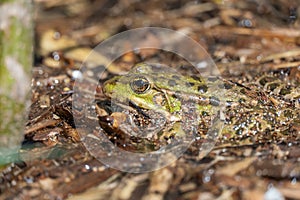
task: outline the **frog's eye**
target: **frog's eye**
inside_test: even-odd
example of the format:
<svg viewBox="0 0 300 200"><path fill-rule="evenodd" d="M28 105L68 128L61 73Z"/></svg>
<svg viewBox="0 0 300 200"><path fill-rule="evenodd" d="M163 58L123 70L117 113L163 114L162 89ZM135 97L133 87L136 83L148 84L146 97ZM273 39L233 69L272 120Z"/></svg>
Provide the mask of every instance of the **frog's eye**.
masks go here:
<svg viewBox="0 0 300 200"><path fill-rule="evenodd" d="M145 77L141 76L137 77L136 77L130 82L130 86L132 90L136 93L140 94L144 93L148 90L150 89L150 82Z"/></svg>

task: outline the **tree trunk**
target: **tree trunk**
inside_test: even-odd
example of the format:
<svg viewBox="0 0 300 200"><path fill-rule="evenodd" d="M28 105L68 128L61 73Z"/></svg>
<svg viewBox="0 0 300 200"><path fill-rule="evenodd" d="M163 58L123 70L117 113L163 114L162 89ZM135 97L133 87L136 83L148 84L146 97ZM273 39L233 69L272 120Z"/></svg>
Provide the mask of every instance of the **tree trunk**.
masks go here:
<svg viewBox="0 0 300 200"><path fill-rule="evenodd" d="M32 6L32 2L29 0L0 0L0 165L17 160L17 153L23 138L24 125L26 114L25 109L28 105L29 101L28 100L30 84L30 75L32 64L33 35Z"/></svg>

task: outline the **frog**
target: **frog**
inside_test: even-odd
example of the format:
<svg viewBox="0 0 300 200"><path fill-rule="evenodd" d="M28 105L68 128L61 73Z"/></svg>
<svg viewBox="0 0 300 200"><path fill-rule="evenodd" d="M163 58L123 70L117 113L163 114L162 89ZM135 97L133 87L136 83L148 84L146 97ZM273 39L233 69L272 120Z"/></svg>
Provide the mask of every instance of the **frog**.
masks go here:
<svg viewBox="0 0 300 200"><path fill-rule="evenodd" d="M119 105L129 105L140 110L144 110L143 114L150 115L150 118L161 123L154 126L159 130L159 126L165 128L160 137L168 140L175 136L184 135L189 131L188 127L192 126L196 127L202 115L209 116L215 114L223 107L225 103L222 98L223 96L224 84L222 80L215 77L206 77L182 75L169 67L159 64L139 63L128 74L115 77L105 82L103 86L103 92L108 98L116 100ZM235 95L227 95L226 103L232 102L239 96ZM148 138L156 134L147 129L140 132L147 132L146 137ZM132 128L127 131L133 134L138 130ZM124 123L132 122L132 119ZM130 123L131 128L135 124ZM167 123L170 127L164 127ZM134 136L141 136L141 133ZM124 129L129 129L126 125ZM118 122L119 126L123 123ZM163 118L166 120L158 120Z"/></svg>
<svg viewBox="0 0 300 200"><path fill-rule="evenodd" d="M209 122L203 130L207 130L215 118L219 118L225 126L220 127L217 136L224 142L241 140L253 143L253 140L258 141L262 138L258 133L267 133L276 131L278 123L285 124L299 117L299 109L294 110L290 109L285 101L279 108L278 104L282 103L281 99L277 100L261 89L251 88L236 82L224 79L219 76L212 76L204 77L193 75L184 75L169 67L159 64L139 63L133 67L130 73L114 77L106 81L103 85L103 92L106 97L115 101L124 108L132 108L132 110L139 110L134 114L141 113L151 119L148 115L155 119L163 117L166 121L160 120L161 128L166 127L161 133L155 132L145 137L147 138L154 137L159 140L167 140L185 135L189 132L194 137L199 133L203 123ZM278 114L280 109L286 109L288 114ZM129 129L128 133L135 132L135 129ZM133 113L127 112L126 115L130 115ZM196 130L192 128L189 127L197 127ZM130 122L130 126L135 125ZM268 83L265 87L272 84Z"/></svg>

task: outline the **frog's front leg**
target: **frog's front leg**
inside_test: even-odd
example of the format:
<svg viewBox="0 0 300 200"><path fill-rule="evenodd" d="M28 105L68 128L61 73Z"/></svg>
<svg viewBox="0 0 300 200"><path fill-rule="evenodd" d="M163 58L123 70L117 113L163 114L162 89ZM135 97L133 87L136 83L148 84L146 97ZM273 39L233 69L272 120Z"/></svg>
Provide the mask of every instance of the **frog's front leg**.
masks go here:
<svg viewBox="0 0 300 200"><path fill-rule="evenodd" d="M158 135L160 141L161 140L166 140L168 144L173 138L181 138L186 136L185 130L184 132L182 125L182 122L178 121L175 121L171 126L167 127Z"/></svg>

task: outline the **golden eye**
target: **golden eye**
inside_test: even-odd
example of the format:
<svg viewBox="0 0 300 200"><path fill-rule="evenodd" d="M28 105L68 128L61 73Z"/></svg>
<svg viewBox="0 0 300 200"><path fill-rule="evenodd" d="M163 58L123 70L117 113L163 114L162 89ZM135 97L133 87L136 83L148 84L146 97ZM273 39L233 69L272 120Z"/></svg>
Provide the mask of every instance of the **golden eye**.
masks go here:
<svg viewBox="0 0 300 200"><path fill-rule="evenodd" d="M150 82L146 78L142 76L137 76L139 77L135 77L130 83L130 86L133 91L139 94L145 93L146 91L150 89Z"/></svg>

